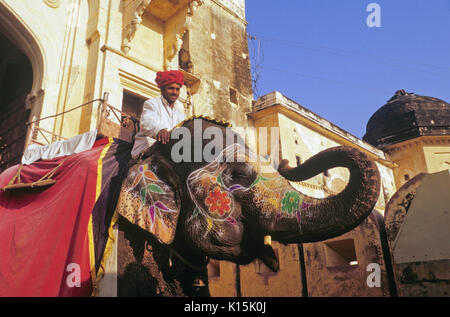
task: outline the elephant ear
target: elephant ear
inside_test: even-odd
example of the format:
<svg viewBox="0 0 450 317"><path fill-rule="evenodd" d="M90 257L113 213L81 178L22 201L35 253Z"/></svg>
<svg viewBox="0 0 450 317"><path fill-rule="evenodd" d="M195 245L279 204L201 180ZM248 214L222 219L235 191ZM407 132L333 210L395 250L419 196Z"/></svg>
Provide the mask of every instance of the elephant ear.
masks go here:
<svg viewBox="0 0 450 317"><path fill-rule="evenodd" d="M129 168L128 174L122 184L121 190L116 210L118 214L124 217L132 223L137 225L154 236L163 244L169 244L173 241L180 211L181 203L177 192L179 181L176 174L171 169L170 163L164 158L159 156L154 155L138 162Z"/></svg>

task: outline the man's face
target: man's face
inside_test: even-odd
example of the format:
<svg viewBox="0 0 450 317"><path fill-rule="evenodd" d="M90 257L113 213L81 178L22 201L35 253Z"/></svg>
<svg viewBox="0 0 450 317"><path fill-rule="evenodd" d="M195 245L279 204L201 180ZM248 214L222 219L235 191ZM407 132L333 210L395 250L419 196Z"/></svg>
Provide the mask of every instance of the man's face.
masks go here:
<svg viewBox="0 0 450 317"><path fill-rule="evenodd" d="M174 102L178 99L180 92L181 85L180 85L176 83L172 83L161 88L161 93L166 100L171 104L176 103Z"/></svg>

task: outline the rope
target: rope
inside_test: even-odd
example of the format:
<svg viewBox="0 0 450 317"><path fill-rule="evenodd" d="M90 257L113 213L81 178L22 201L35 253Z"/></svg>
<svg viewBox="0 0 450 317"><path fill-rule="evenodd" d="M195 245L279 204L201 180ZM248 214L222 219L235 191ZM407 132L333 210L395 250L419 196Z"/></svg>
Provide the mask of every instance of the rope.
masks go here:
<svg viewBox="0 0 450 317"><path fill-rule="evenodd" d="M78 106L71 109L58 114L52 115L47 117L41 118L32 122L28 122L27 125L30 125L45 119L53 118L67 113L73 111L86 105L97 101L103 101L103 99L100 98L90 101Z"/></svg>
<svg viewBox="0 0 450 317"><path fill-rule="evenodd" d="M32 183L33 184L34 184L43 180L47 178L48 179L50 179L55 173L58 169L58 168L62 166L62 165L67 159L67 157L66 157L52 170L46 174L37 181Z"/></svg>
<svg viewBox="0 0 450 317"><path fill-rule="evenodd" d="M20 164L17 171L15 175L10 181L7 186L13 185L15 181L15 180L17 177L20 184L20 177L21 171L23 167L23 164Z"/></svg>
<svg viewBox="0 0 450 317"><path fill-rule="evenodd" d="M41 187L44 182L46 186L47 185L50 185L56 182L56 181L51 178L56 172L63 164L67 158L66 156L55 168L54 168L38 180L34 182L30 183L21 183L21 177L20 177L23 166L22 162L21 164L20 164L16 173L13 178L9 181L8 185L2 188L2 190L4 190L11 186L18 185L24 185L20 187L29 187L33 188L40 185ZM18 182L16 184L15 182L17 178Z"/></svg>

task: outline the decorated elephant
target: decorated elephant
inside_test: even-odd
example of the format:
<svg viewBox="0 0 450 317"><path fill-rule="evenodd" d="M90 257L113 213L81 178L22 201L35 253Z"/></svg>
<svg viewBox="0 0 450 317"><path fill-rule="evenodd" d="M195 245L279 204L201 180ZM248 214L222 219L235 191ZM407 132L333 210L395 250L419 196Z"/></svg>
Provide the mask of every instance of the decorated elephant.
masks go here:
<svg viewBox="0 0 450 317"><path fill-rule="evenodd" d="M371 212L379 196L379 174L376 165L367 155L352 147L342 146L324 150L296 167L290 167L285 159L276 170L269 162L253 153L244 143L241 137L230 129L226 123L200 117L186 120L172 131L172 140L167 144L155 143L129 170L123 184L116 211L120 214L118 253L118 295L171 296L209 296L206 264L209 258L244 264L260 259L275 272L280 268L274 250L263 241L266 236L284 244L320 241L338 236L358 226ZM304 181L333 167L346 167L350 173L350 179L344 190L335 196L319 199L307 196L296 190L288 181ZM198 158L198 150L214 149L212 159ZM192 139L182 141L190 146L180 149L181 135ZM218 136L220 132L233 142L223 143ZM208 138L202 133L213 129L216 133Z"/></svg>

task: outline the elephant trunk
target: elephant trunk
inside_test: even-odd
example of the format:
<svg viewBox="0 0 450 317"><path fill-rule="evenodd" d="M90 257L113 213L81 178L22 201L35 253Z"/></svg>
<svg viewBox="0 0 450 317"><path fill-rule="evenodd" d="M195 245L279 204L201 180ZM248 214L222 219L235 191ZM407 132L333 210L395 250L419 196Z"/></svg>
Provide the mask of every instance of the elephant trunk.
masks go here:
<svg viewBox="0 0 450 317"><path fill-rule="evenodd" d="M271 222L267 221L266 226L273 239L285 243L313 242L338 236L355 228L370 214L378 199L380 187L380 176L375 162L364 153L354 148L346 146L339 146L322 151L295 168L287 167L287 161L282 161L278 170L282 176L291 181L300 181L308 179L329 169L337 167L344 167L349 169L350 179L344 190L336 195L321 199L314 198L302 195L305 203L295 216L283 216Z"/></svg>

